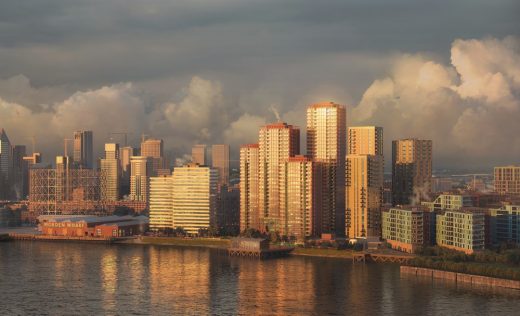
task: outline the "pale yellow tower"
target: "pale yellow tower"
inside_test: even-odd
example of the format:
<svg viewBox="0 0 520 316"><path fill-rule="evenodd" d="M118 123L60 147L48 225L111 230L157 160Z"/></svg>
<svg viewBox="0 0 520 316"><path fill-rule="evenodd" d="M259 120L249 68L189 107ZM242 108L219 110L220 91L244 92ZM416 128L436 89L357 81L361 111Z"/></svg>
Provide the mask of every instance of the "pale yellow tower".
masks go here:
<svg viewBox="0 0 520 316"><path fill-rule="evenodd" d="M259 144L249 144L241 146L240 151L240 231L242 232L250 228L259 230L261 227L261 215L259 211Z"/></svg>
<svg viewBox="0 0 520 316"><path fill-rule="evenodd" d="M381 127L369 126L353 127L348 129L348 151L346 167L346 194L347 198L346 221L346 233L349 238L365 237L367 238L376 237L380 237L380 223L384 175L383 138L383 130Z"/></svg>

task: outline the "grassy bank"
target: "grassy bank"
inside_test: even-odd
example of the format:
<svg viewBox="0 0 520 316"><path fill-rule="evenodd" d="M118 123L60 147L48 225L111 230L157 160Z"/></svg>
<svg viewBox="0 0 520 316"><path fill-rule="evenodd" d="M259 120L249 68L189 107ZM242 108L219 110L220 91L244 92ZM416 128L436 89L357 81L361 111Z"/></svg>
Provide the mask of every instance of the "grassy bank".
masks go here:
<svg viewBox="0 0 520 316"><path fill-rule="evenodd" d="M425 250L421 255L415 258L411 263L411 266L461 273L513 280L520 280L520 249L508 249L496 252L488 250L470 255L451 250L445 249L438 247L434 247Z"/></svg>
<svg viewBox="0 0 520 316"><path fill-rule="evenodd" d="M350 250L323 249L317 248L296 248L292 253L293 255L310 256L322 257L337 258L351 259L352 257L352 251Z"/></svg>
<svg viewBox="0 0 520 316"><path fill-rule="evenodd" d="M199 238L193 239L174 237L151 237L145 236L141 238L135 243L162 245L187 246L198 247L221 248L226 248L230 245L230 240L226 239L210 238Z"/></svg>

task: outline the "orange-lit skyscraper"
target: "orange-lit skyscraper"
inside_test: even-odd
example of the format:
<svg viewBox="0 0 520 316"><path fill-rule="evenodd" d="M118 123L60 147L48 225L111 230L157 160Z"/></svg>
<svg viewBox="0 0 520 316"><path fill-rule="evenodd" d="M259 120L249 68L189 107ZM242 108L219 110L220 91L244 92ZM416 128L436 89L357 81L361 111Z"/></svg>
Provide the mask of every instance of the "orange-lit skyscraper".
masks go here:
<svg viewBox="0 0 520 316"><path fill-rule="evenodd" d="M151 175L152 167L152 159L148 157L140 156L132 156L131 159L131 165L130 188L130 200L149 202L149 179Z"/></svg>
<svg viewBox="0 0 520 316"><path fill-rule="evenodd" d="M84 168L93 169L93 131L75 131L74 134L74 146L73 161L78 165Z"/></svg>
<svg viewBox="0 0 520 316"><path fill-rule="evenodd" d="M152 164L151 176L156 176L158 170L164 168L164 164L163 139L157 139L149 138L141 143L141 156L151 158Z"/></svg>
<svg viewBox="0 0 520 316"><path fill-rule="evenodd" d="M242 232L249 228L260 230L261 226L259 207L259 144L249 144L241 146L240 151L240 231Z"/></svg>
<svg viewBox="0 0 520 316"><path fill-rule="evenodd" d="M383 143L383 131L382 127L368 126L363 127L354 127L348 128L348 150L346 166L346 197L347 201L346 216L346 234L349 238L366 237L380 237L380 225L381 209L383 196L384 170Z"/></svg>
<svg viewBox="0 0 520 316"><path fill-rule="evenodd" d="M207 146L203 144L197 144L192 147L192 162L200 165L201 166L205 166L209 165L209 156Z"/></svg>
<svg viewBox="0 0 520 316"><path fill-rule="evenodd" d="M230 149L229 145L223 144L212 145L212 164L213 168L217 169L219 174L218 179L219 177L218 183L219 187L223 185L229 185L229 181L230 155Z"/></svg>
<svg viewBox="0 0 520 316"><path fill-rule="evenodd" d="M336 234L343 235L345 230L345 191L344 187L345 181L346 130L346 111L344 106L330 102L324 102L309 106L307 110L307 155L314 161L320 164L322 178L315 180L320 184L321 192L319 193L322 205L315 211L320 213L322 229L323 232L335 232Z"/></svg>
<svg viewBox="0 0 520 316"><path fill-rule="evenodd" d="M106 143L105 146L105 158L100 160L101 180L100 182L101 186L100 194L101 196L101 200L108 201L115 201L119 199L120 189L120 185L121 169L119 155L119 145L114 143Z"/></svg>
<svg viewBox="0 0 520 316"><path fill-rule="evenodd" d="M322 197L320 187L322 175L319 162L313 162L310 158L303 156L296 156L286 159L281 168L280 173L280 216L282 225L281 234L297 240L302 241L308 237L321 235L321 215L318 211L321 205L320 201Z"/></svg>
<svg viewBox="0 0 520 316"><path fill-rule="evenodd" d="M392 142L392 201L393 205L407 205L413 203L420 203L421 198L426 198L431 191L432 179L432 140L406 139L401 140L396 140ZM416 200L411 201L413 196L417 196Z"/></svg>
<svg viewBox="0 0 520 316"><path fill-rule="evenodd" d="M263 218L263 227L267 227L271 231L280 231L282 228L280 209L280 169L282 165L288 158L299 154L300 150L300 130L296 127L282 122L262 126L259 135L259 207L260 213Z"/></svg>

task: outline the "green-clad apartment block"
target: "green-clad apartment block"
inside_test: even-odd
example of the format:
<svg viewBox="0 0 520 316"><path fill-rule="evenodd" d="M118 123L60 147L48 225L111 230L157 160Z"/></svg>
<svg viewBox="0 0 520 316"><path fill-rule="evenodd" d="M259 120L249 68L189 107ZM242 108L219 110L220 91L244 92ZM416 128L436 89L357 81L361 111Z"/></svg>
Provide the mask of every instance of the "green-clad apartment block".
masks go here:
<svg viewBox="0 0 520 316"><path fill-rule="evenodd" d="M464 252L470 254L476 251L484 250L485 244L485 216L483 212L467 211L460 210L462 211L445 211L441 214L437 214L436 223L436 243L440 246Z"/></svg>
<svg viewBox="0 0 520 316"><path fill-rule="evenodd" d="M424 245L425 241L425 226L427 226L427 221L425 221L425 217L426 213L416 208L408 209L392 208L382 213L382 238L386 240L392 247L394 249L405 252L414 253Z"/></svg>

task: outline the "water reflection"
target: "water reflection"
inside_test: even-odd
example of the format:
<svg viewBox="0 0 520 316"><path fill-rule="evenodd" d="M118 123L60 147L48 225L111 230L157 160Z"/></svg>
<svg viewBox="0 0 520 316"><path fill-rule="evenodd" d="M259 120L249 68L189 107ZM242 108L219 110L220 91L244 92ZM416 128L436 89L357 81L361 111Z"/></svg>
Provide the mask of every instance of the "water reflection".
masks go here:
<svg viewBox="0 0 520 316"><path fill-rule="evenodd" d="M400 277L398 267L389 265L356 264L343 260L292 257L285 259L265 261L228 257L215 250L149 246L115 245L100 245L16 242L0 244L0 289L2 296L0 307L1 315L48 314L95 315L99 314L120 315L138 314L169 315L173 314L266 315L442 315L451 314L464 315L499 314L510 315L516 313L520 306L520 293L513 291L469 287L436 280Z"/></svg>

